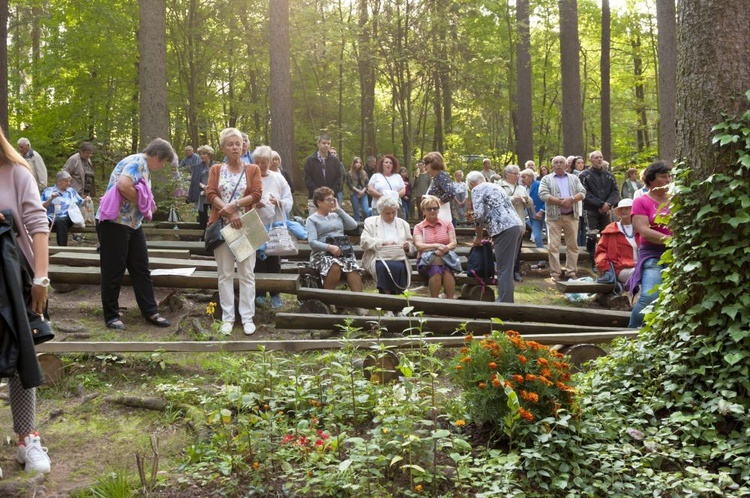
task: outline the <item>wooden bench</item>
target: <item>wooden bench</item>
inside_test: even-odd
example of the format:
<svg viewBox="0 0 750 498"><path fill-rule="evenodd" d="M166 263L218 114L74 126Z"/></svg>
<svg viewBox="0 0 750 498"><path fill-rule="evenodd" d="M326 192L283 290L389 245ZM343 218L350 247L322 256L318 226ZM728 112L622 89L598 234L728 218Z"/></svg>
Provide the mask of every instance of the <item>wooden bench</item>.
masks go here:
<svg viewBox="0 0 750 498"><path fill-rule="evenodd" d="M49 255L64 253L71 256L86 255L96 255L98 260L98 252L95 246L55 246L49 245ZM169 258L186 259L190 257L190 252L186 249L149 249L148 252L149 258Z"/></svg>
<svg viewBox="0 0 750 498"><path fill-rule="evenodd" d="M214 290L218 288L217 276L215 271L197 271L188 276L176 275L151 275L155 287L178 288L207 289ZM100 285L100 271L98 267L74 267L50 265L48 273L53 288L58 283L81 285ZM298 279L296 275L255 273L256 290L260 291L296 294L298 286ZM123 285L131 285L130 278L126 272L123 281ZM239 286L239 280L236 276L233 283L236 290Z"/></svg>
<svg viewBox="0 0 750 498"><path fill-rule="evenodd" d="M476 318L498 318L506 321L563 324L599 327L626 327L631 314L625 312L546 305L540 306L527 304L472 301L469 306L466 301L418 297L411 297L408 301L402 296L387 295L304 288L298 288L297 296L301 300L318 300L326 304L372 309L378 308L398 312L407 306L413 306L415 311L421 311L426 314L455 317Z"/></svg>
<svg viewBox="0 0 750 498"><path fill-rule="evenodd" d="M144 234L148 237L159 237L168 238L176 240L181 240L184 238L189 238L193 239L202 237L204 235L204 231L199 229L188 229L160 228L144 226L143 229ZM71 227L68 232L72 233L95 234L96 232L94 225L88 225L83 228L75 227Z"/></svg>

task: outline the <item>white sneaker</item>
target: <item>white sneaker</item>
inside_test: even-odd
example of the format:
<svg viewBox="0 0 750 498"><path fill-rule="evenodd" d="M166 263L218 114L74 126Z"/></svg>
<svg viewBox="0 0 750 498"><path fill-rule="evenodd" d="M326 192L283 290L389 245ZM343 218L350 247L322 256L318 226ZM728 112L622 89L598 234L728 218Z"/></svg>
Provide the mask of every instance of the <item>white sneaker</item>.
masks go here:
<svg viewBox="0 0 750 498"><path fill-rule="evenodd" d="M256 331L256 327L253 322L250 322L243 324L243 327L245 335L253 335Z"/></svg>
<svg viewBox="0 0 750 498"><path fill-rule="evenodd" d="M234 324L233 322L223 322L220 328L220 333L224 335L230 335L232 332Z"/></svg>
<svg viewBox="0 0 750 498"><path fill-rule="evenodd" d="M23 444L18 445L17 454L18 463L25 464L25 469L26 473L35 472L49 473L51 470L51 463L47 454L48 450L46 447L42 447L40 443L40 438L38 434L34 433L25 437Z"/></svg>

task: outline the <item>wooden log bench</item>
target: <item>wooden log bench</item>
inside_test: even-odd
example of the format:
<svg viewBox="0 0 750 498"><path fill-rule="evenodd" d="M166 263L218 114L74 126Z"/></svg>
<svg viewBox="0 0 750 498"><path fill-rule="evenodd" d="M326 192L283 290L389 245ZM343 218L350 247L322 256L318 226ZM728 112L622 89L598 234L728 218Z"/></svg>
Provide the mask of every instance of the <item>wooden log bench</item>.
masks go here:
<svg viewBox="0 0 750 498"><path fill-rule="evenodd" d="M367 331L376 328L383 328L391 333L412 335L417 334L420 327L423 332L429 332L437 336L448 336L455 335L457 329L465 325L466 331L477 335L489 333L493 330L514 330L522 334L553 335L573 334L582 332L591 333L610 332L612 328L561 324L506 322L500 325L488 319L457 318L437 316L425 317L422 321L417 317L393 317L379 316L373 311L370 316L340 315L296 313L277 313L275 317L276 329L295 330L340 330L345 321L350 321L351 325Z"/></svg>
<svg viewBox="0 0 750 498"><path fill-rule="evenodd" d="M143 228L144 234L148 237L160 237L175 240L191 239L191 240L200 238L204 235L204 231L199 229L161 228L145 226ZM84 228L74 227L69 228L69 233L91 234L95 234L96 232L94 225L88 225Z"/></svg>
<svg viewBox="0 0 750 498"><path fill-rule="evenodd" d="M191 275L187 276L179 275L151 275L155 287L177 288L208 289L214 290L218 288L217 276L215 271L196 271ZM98 267L74 267L50 265L48 273L53 289L56 283L83 285L100 285L100 271ZM298 287L298 279L296 275L255 273L256 290L260 291L296 294ZM130 278L126 271L123 281L123 285L131 285ZM239 280L236 276L233 283L236 290L239 286Z"/></svg>
<svg viewBox="0 0 750 498"><path fill-rule="evenodd" d="M96 255L98 259L98 254L96 247L92 246L63 246L49 245L49 255L62 253L66 253L72 256L75 255ZM148 254L150 258L152 257L186 259L190 257L189 249L149 249Z"/></svg>
<svg viewBox="0 0 750 498"><path fill-rule="evenodd" d="M415 311L421 311L426 314L444 316L472 318L498 318L505 321L564 324L601 327L626 327L629 321L630 314L625 312L557 306L540 306L527 304L486 302L472 301L470 305L464 301L418 297L411 297L408 301L402 296L385 295L369 293L359 293L319 289L313 289L301 287L296 294L300 300L318 300L324 303L339 306L373 309L379 308L399 313L406 306L413 306Z"/></svg>

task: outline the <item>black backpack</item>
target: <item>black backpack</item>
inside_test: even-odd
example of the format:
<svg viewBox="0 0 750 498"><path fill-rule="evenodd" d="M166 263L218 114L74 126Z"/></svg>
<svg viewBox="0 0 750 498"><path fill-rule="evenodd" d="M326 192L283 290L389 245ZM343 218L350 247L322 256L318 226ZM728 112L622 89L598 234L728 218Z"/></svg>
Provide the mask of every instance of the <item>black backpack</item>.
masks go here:
<svg viewBox="0 0 750 498"><path fill-rule="evenodd" d="M476 278L483 283L494 283L496 274L495 269L495 263L493 246L491 240L483 240L481 246L473 246L470 250L467 263L467 274Z"/></svg>

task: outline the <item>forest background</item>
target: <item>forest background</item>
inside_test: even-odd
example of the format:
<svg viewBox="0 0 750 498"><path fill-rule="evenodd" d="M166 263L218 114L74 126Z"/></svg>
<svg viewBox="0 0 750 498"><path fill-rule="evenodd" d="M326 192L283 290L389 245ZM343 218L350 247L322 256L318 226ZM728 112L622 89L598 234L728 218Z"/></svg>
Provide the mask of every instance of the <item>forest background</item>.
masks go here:
<svg viewBox="0 0 750 498"><path fill-rule="evenodd" d="M220 129L233 125L248 133L253 145L268 143L278 149L280 140L295 142L281 158L298 179L303 158L314 150L315 136L328 131L345 166L354 157L394 152L409 169L427 150L445 151L452 169L466 168L466 161L491 156L498 164L519 163L531 158L542 164L559 153L582 155L601 147L616 170L646 163L659 154L659 106L656 5L654 0L618 0L610 13L609 1L342 0L256 0L89 0L23 0L8 2L8 114L11 141L26 136L54 173L83 141L93 141L99 150L94 158L99 176L105 179L119 158L143 148L143 83L138 81L143 56L139 48L139 7L142 26L145 8L166 12L166 66L169 139L181 154L183 145L217 144ZM291 93L292 134L273 139L271 53L288 28ZM578 66L580 77L572 92L580 96L578 121L564 127L562 69ZM578 39L577 49L561 51L561 13L568 33ZM270 19L277 6L288 7L288 25L281 28ZM604 115L602 84L611 85L611 99ZM524 50L526 26L528 30L528 56ZM527 98L532 112L522 109ZM534 118L524 125L524 115Z"/></svg>

